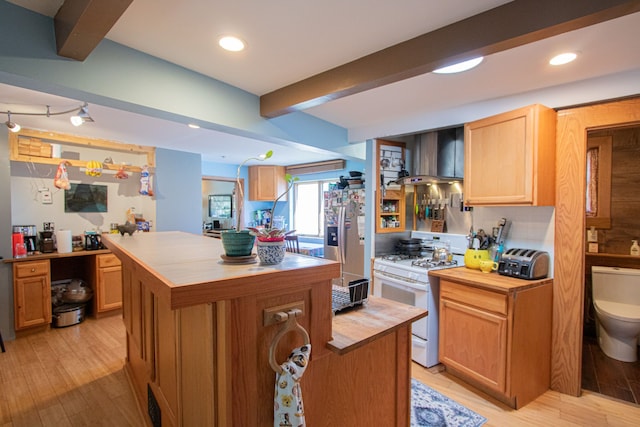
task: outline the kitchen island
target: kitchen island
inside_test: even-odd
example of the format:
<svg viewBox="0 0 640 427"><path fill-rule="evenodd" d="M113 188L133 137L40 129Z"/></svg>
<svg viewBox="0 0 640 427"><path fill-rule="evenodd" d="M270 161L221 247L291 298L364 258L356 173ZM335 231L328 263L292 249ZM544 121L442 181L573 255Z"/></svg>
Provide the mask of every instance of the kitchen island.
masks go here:
<svg viewBox="0 0 640 427"><path fill-rule="evenodd" d="M364 425L407 426L409 422L410 378L410 328L413 321L426 315L425 310L373 298L363 307L334 317L331 310L332 279L340 276L340 265L332 261L287 253L283 262L275 266L263 266L258 263L228 264L222 261L223 249L220 240L179 232L137 233L132 236L107 235L104 244L123 262L123 316L127 332L127 354L126 369L139 403L150 426L159 421L165 426L273 426L273 401L275 374L269 363L269 349L284 324L276 322L277 314L296 309L303 311L296 319L309 333L312 349L311 360L301 382L307 424L311 426ZM290 350L303 344L301 333L287 333L278 341L274 352L277 363L284 362Z"/></svg>

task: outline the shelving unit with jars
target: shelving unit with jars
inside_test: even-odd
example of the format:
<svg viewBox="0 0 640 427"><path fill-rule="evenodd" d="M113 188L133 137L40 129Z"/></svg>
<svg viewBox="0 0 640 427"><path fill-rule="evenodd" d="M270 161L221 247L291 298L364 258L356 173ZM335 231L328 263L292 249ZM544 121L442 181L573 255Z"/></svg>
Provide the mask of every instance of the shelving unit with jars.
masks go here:
<svg viewBox="0 0 640 427"><path fill-rule="evenodd" d="M382 140L377 140L377 173L378 179L376 195L376 233L382 233L399 232L405 230L405 190L403 186L388 183L397 179L399 171L403 169L405 160L405 143Z"/></svg>

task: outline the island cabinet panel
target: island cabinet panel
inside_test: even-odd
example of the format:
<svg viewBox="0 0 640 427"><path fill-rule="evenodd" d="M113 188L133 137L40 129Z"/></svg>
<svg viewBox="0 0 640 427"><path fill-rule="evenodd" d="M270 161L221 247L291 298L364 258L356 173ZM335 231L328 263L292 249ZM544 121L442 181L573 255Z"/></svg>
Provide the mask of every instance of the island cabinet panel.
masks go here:
<svg viewBox="0 0 640 427"><path fill-rule="evenodd" d="M533 105L465 124L465 134L464 143L465 153L464 192L465 204L470 206L497 205L536 206L553 206L555 202L555 148L556 114L555 110L539 105Z"/></svg>
<svg viewBox="0 0 640 427"><path fill-rule="evenodd" d="M552 284L552 279L544 279L531 281L501 276L495 273L485 274L479 271L461 267L430 272L430 276L439 277L440 289L439 359L449 372L459 377L510 406L517 409L527 404L550 388Z"/></svg>

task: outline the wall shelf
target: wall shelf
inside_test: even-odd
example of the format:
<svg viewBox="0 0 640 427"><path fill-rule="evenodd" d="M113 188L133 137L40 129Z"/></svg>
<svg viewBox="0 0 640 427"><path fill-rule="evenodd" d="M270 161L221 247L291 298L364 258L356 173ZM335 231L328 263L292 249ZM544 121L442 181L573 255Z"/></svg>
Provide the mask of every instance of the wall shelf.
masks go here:
<svg viewBox="0 0 640 427"><path fill-rule="evenodd" d="M146 155L145 164L151 173L155 165L155 148L104 140L81 137L65 134L27 129L23 129L17 133L9 133L10 160L14 161L40 164L57 165L65 160L72 167L85 168L89 161L99 159L95 158L85 160L81 159L70 159L51 157L53 144L58 144L67 148L95 149L97 151L106 151L116 153L140 155ZM111 164L102 162L102 169L117 171L122 167L125 171L141 173L143 166L134 166L115 161Z"/></svg>

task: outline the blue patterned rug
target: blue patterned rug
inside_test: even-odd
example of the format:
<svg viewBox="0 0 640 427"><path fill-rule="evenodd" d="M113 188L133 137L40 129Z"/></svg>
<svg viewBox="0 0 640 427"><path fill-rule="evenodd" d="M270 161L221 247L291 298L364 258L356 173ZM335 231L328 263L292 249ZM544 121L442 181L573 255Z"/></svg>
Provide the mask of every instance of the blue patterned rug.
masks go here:
<svg viewBox="0 0 640 427"><path fill-rule="evenodd" d="M483 417L412 378L411 387L411 427L477 427L483 425L487 420Z"/></svg>

